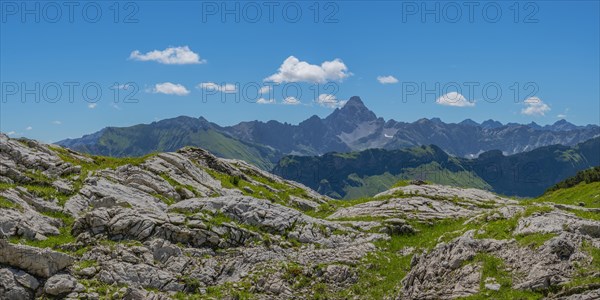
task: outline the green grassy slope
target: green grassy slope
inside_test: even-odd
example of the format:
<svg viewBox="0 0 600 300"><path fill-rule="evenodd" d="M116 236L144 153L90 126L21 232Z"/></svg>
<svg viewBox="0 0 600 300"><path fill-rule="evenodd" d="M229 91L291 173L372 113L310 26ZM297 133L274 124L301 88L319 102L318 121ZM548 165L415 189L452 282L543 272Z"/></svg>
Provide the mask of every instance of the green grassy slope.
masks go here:
<svg viewBox="0 0 600 300"><path fill-rule="evenodd" d="M118 157L133 156L140 156L155 152L171 152L186 146L194 146L203 148L220 157L240 159L253 164L265 170L270 170L281 156L278 152L268 147L241 141L220 132L207 122L197 119L185 117L174 118L156 123L138 125L130 127L117 128L111 127L107 128L100 133L98 139L85 143L73 145L58 143L74 150L92 154Z"/></svg>
<svg viewBox="0 0 600 300"><path fill-rule="evenodd" d="M530 151L504 157L501 151L491 151L481 154L477 159L467 159L450 156L435 145L415 147L398 150L371 149L359 152L345 153L330 153L315 157L287 156L282 158L273 170L274 173L288 179L300 182L326 195L336 198L351 199L361 197L372 196L389 188L395 181L403 179L420 179L447 185L485 189L509 196L532 197L540 195L550 186L570 176L575 175L577 171L594 166L600 165L600 138L595 138L572 147L558 145L543 147Z"/></svg>
<svg viewBox="0 0 600 300"><path fill-rule="evenodd" d="M514 235L514 231L520 218L553 210L553 203L572 205L584 203L586 208L600 208L600 182L581 183L568 188L560 188L536 198L532 198L521 202L525 210L511 218L489 221L485 218L477 218L465 224L466 219L448 219L436 220L430 223L408 220L409 224L420 231L416 234L394 235L388 240L376 242L377 250L364 258L358 270L358 279L350 288L334 293L325 293L322 299L345 299L354 297L362 299L379 299L392 298L397 295L402 287L401 281L411 269L411 262L414 256L423 251L428 252L441 242L448 242L469 230L477 230L476 239L516 240L521 247L539 247L556 234L542 234ZM510 269L506 268L505 263L501 258L484 253L480 253L464 264L479 264L482 268L481 291L463 299L541 299L548 296L548 291L517 290L512 287L515 276ZM600 250L585 241L581 247L592 259L590 264L577 269L572 281L559 286L553 286L548 290L556 292L590 284L600 284L600 279L589 275L600 271ZM332 200L321 206L321 211L315 216L326 218L338 209L372 201L387 201L388 197L364 198L344 201ZM486 276L496 278L501 285L500 291L493 291L484 288ZM358 217L342 219L346 221L384 221L383 217ZM600 213L591 213L587 214L576 212L577 217L598 220ZM400 254L404 249L415 248L411 254L405 255ZM398 194L393 197L410 197L410 195ZM400 181L397 185L406 185L406 181Z"/></svg>
<svg viewBox="0 0 600 300"><path fill-rule="evenodd" d="M387 190L400 180L419 179L438 184L467 188L475 188L487 190L491 190L491 186L482 179L472 172L464 170L460 171L452 171L443 167L437 161L421 165L414 168L407 168L398 174L393 175L388 172L381 175L366 176L362 178L354 173L348 176L348 181L354 182L344 187L345 194L344 199L354 199L371 196Z"/></svg>

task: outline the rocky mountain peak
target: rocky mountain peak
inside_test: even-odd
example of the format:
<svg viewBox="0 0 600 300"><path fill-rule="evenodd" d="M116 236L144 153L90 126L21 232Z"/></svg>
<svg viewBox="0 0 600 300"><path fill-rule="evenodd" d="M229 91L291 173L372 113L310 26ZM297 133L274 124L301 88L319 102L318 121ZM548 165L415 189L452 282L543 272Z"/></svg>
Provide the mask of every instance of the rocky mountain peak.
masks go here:
<svg viewBox="0 0 600 300"><path fill-rule="evenodd" d="M501 122L490 119L481 123L481 127L485 129L492 129L500 127L504 126L503 125Z"/></svg>
<svg viewBox="0 0 600 300"><path fill-rule="evenodd" d="M469 126L479 126L479 123L476 122L471 119L466 119L461 122L458 124Z"/></svg>
<svg viewBox="0 0 600 300"><path fill-rule="evenodd" d="M365 107L364 103L359 96L352 96L345 105L346 106L356 106Z"/></svg>
<svg viewBox="0 0 600 300"><path fill-rule="evenodd" d="M529 127L537 130L543 128L540 125L533 121L528 124L526 125Z"/></svg>
<svg viewBox="0 0 600 300"><path fill-rule="evenodd" d="M556 130L572 130L577 128L577 126L569 122L564 119L560 119L562 120L556 121L552 126L551 124L551 129Z"/></svg>
<svg viewBox="0 0 600 300"><path fill-rule="evenodd" d="M197 119L202 123L210 124L210 122L205 118L201 116Z"/></svg>
<svg viewBox="0 0 600 300"><path fill-rule="evenodd" d="M305 128L308 130L314 130L318 128L319 130L323 129L320 127L324 124L322 124L322 119L319 117L315 115L313 115L313 116L299 123L299 127L301 128Z"/></svg>
<svg viewBox="0 0 600 300"><path fill-rule="evenodd" d="M300 123L309 122L316 122L321 121L321 118L319 116L315 115L312 116L306 120Z"/></svg>
<svg viewBox="0 0 600 300"><path fill-rule="evenodd" d="M196 118L191 117L187 116L179 116L174 118L166 119L155 122L156 126L159 128L183 128L204 129L209 129L213 126L209 121L202 117Z"/></svg>
<svg viewBox="0 0 600 300"><path fill-rule="evenodd" d="M358 96L352 96L343 107L337 109L324 120L336 131L350 132L360 123L373 121L377 119L375 113L368 109L363 102Z"/></svg>
<svg viewBox="0 0 600 300"><path fill-rule="evenodd" d="M335 111L329 116L338 117L353 118L357 121L369 121L377 119L375 113L368 109L362 101L359 96L352 96L348 101L343 107Z"/></svg>

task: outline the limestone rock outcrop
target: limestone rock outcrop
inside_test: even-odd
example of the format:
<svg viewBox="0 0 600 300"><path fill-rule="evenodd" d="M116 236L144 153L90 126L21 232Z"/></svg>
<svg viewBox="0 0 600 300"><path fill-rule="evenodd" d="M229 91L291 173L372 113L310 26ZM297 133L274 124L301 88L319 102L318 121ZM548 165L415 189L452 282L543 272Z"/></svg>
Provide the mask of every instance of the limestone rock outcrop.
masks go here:
<svg viewBox="0 0 600 300"><path fill-rule="evenodd" d="M184 148L174 153L160 153L142 158L114 158L87 156L56 146L23 139L11 139L0 133L0 299L178 299L182 298L237 299L251 297L259 299L291 299L324 297L328 299L451 299L475 295L501 299L508 294L563 299L598 299L600 271L597 260L600 246L600 224L594 207L513 200L485 191L428 184L421 182L389 190L372 198L348 202L330 199L300 184L283 179L239 160L221 159L202 149Z"/></svg>

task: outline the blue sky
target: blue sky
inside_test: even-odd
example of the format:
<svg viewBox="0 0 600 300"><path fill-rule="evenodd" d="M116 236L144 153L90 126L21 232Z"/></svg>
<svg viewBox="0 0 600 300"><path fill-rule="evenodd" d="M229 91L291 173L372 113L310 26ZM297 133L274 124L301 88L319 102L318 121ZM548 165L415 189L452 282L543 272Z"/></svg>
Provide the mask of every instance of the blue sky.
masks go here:
<svg viewBox="0 0 600 300"><path fill-rule="evenodd" d="M324 117L350 97L357 95L380 117L410 122L422 118L438 117L447 122L458 122L467 118L480 122L491 118L505 123L510 122L549 124L563 118L576 124L600 124L600 10L598 2L548 1L515 7L513 2L478 2L470 20L469 8L459 1L459 9L444 2L377 1L323 2L316 8L313 2L291 2L283 11L284 2L273 8L273 23L269 18L269 8L262 2L243 2L149 1L111 7L112 2L83 3L73 9L70 21L68 7L62 5L60 17L56 15L56 7L45 7L45 2L27 2L29 10L40 4L39 13L23 14L21 2L3 3L0 27L2 99L0 114L0 131L17 136L24 136L50 142L91 133L107 126L125 126L183 115L202 117L222 125L232 125L241 121L274 119L295 124L315 114ZM269 85L266 79L278 81L271 94L257 95L255 86ZM95 86L102 88L102 95L93 105L81 95L86 84L89 99L95 97ZM233 10L237 2L239 12L222 17L222 4ZM439 4L439 11L422 16L423 5L432 10ZM23 88L34 90L37 82L40 86L37 95L24 93ZM135 103L122 102L128 93L134 93ZM96 3L103 13L94 24L95 13ZM256 6L261 9L261 17L255 18ZM235 93L226 84L238 85ZM483 94L483 86L488 86L487 99ZM499 87L502 95L496 99L495 92ZM298 7L302 14L294 23ZM75 93L70 100L69 84ZM57 85L62 95L56 97ZM502 16L494 14L498 7ZM217 8L214 15L208 10Z"/></svg>

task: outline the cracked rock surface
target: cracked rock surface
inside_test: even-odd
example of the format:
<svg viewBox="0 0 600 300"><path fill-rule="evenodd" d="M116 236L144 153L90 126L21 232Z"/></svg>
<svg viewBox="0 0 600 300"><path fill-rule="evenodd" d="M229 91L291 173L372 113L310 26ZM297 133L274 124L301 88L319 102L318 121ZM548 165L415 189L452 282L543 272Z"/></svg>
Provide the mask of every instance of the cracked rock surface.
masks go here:
<svg viewBox="0 0 600 300"><path fill-rule="evenodd" d="M395 188L368 199L350 202L329 199L300 184L285 180L239 160L221 159L199 148L184 148L174 153L160 153L141 158L113 158L89 156L56 146L23 139L12 139L0 133L0 299L313 299L452 299L471 296L500 299L520 298L595 299L600 298L600 220L589 215L598 211L594 207L513 200L485 191L428 184L410 185Z"/></svg>

